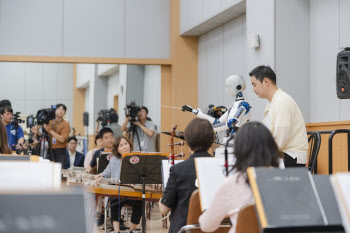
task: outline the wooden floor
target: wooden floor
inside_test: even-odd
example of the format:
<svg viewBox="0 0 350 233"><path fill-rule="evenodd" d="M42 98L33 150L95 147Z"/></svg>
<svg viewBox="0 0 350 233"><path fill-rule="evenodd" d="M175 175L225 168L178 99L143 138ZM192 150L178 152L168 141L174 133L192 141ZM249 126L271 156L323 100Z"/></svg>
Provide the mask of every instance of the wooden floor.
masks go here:
<svg viewBox="0 0 350 233"><path fill-rule="evenodd" d="M154 204L151 215L151 220L148 220L147 218L146 227L146 232L149 233L167 233L168 231L168 229L163 228L162 225L162 221L157 221L162 218L161 212L160 214L158 205ZM95 228L94 233L103 233L105 232L102 225L101 227ZM141 223L140 223L137 228L137 229L141 229ZM168 228L169 226L169 220L168 222ZM125 225L128 226L128 223ZM120 231L122 232L124 233L124 231ZM109 232L111 231L106 231Z"/></svg>

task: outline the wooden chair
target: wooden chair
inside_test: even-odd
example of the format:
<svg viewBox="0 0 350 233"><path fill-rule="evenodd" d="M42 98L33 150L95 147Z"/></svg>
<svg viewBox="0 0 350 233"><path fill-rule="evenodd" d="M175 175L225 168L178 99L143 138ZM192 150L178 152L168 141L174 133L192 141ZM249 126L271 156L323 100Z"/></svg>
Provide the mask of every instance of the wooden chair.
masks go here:
<svg viewBox="0 0 350 233"><path fill-rule="evenodd" d="M203 233L200 229L199 223L198 220L200 216L202 213L200 205L199 190L197 189L192 193L189 204L188 214L187 221L187 225L183 227L180 229L179 233L191 232L192 233ZM226 225L222 224L219 229L213 232L216 233L227 233L232 225L228 224Z"/></svg>
<svg viewBox="0 0 350 233"><path fill-rule="evenodd" d="M250 205L245 206L239 211L238 215L236 229L236 233L260 233L260 230L256 214L254 205L252 204Z"/></svg>

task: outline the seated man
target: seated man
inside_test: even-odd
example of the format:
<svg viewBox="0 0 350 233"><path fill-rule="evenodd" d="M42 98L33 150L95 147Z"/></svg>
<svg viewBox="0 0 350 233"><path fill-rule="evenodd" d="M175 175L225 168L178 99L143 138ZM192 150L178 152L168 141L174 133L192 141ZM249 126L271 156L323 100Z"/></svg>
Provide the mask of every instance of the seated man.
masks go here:
<svg viewBox="0 0 350 233"><path fill-rule="evenodd" d="M211 157L211 155L207 152L214 142L214 134L212 126L208 120L204 119L196 118L189 123L185 130L185 140L190 150L191 156L185 161L171 167L169 177L165 191L159 203L161 213L165 215L171 211L169 233L176 233L185 225L187 220L189 200L193 191L197 189L195 185L196 175L194 158L199 157Z"/></svg>
<svg viewBox="0 0 350 233"><path fill-rule="evenodd" d="M105 151L108 152L112 152L113 147L114 137L112 129L105 127L106 128L102 128L99 133L102 138L103 142L104 148L101 149L96 151L93 156L91 161L90 164L91 169L93 170L97 169L97 158L99 158L101 154L101 152Z"/></svg>
<svg viewBox="0 0 350 233"><path fill-rule="evenodd" d="M73 137L69 137L68 140L66 155L67 156L66 161L66 163L63 169L67 169L71 167L84 167L84 164L85 156L81 153L77 151L76 152L77 144L77 139L74 135Z"/></svg>

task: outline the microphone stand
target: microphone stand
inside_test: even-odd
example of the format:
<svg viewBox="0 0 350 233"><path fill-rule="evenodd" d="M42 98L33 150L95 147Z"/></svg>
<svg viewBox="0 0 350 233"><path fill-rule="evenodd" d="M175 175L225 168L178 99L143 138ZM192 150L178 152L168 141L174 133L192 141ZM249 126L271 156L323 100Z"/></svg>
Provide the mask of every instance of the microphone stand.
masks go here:
<svg viewBox="0 0 350 233"><path fill-rule="evenodd" d="M232 133L228 139L225 146L225 164L224 164L226 176L227 177L229 173L228 166L228 152L227 148L230 141L234 138L234 134Z"/></svg>

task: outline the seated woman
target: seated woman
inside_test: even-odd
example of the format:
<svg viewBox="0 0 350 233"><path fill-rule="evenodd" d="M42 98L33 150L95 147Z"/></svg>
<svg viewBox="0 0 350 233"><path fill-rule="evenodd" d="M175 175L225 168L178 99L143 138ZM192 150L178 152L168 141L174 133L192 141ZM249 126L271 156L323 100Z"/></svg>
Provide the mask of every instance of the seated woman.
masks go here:
<svg viewBox="0 0 350 233"><path fill-rule="evenodd" d="M229 216L232 224L229 233L235 233L238 213L243 206L253 203L253 197L246 172L247 167L267 166L278 167L278 160L279 152L278 147L271 133L262 123L256 122L249 122L242 126L235 137L234 150L236 161L231 172L235 173L227 177L224 183L219 187L211 204L207 210L200 216L199 223L202 231L207 232L212 232L219 228L220 224L225 217Z"/></svg>
<svg viewBox="0 0 350 233"><path fill-rule="evenodd" d="M124 137L117 137L114 142L112 151L114 156L111 158L109 163L105 170L100 174L95 176L95 179L102 177L109 178L119 179L121 170L121 162L122 154L126 153L130 153L132 150L132 146L128 139ZM119 202L118 198L109 198L111 206L111 218L113 225L114 231L119 232L120 230L120 222L119 224L120 212L122 206L127 204L132 206L132 210L130 230L131 231L135 230L140 221L142 214L142 201L132 200L125 198L120 200L121 204L115 204Z"/></svg>

